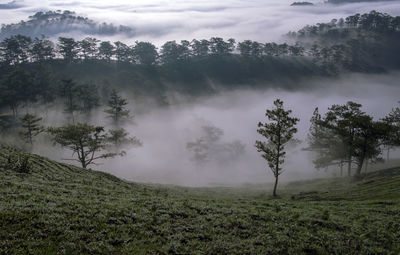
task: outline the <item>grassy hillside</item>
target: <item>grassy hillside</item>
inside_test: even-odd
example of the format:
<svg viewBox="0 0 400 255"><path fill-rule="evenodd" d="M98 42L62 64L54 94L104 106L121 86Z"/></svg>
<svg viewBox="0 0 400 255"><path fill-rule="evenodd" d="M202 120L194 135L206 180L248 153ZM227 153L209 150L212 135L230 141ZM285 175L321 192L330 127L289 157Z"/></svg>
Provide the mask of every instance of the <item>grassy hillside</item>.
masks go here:
<svg viewBox="0 0 400 255"><path fill-rule="evenodd" d="M385 171L373 173L358 182L348 179L319 180L291 183L280 186L281 199L271 199L269 186L245 186L234 188L190 188L129 183L106 173L87 170L56 162L30 154L25 168L23 154L0 146L0 254L280 254L399 254L400 247L400 170L396 168Z"/></svg>

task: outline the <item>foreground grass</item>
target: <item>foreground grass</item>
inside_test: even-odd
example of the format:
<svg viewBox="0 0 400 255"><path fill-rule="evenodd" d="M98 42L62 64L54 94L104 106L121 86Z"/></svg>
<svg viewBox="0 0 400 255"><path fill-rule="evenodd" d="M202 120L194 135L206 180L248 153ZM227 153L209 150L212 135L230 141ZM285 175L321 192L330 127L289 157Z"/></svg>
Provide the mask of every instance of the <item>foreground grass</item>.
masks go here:
<svg viewBox="0 0 400 255"><path fill-rule="evenodd" d="M30 156L31 168L30 173L21 173L7 166L7 157L13 151L0 147L0 254L400 254L400 170L393 169L382 174L376 174L357 182L346 179L320 180L288 184L280 190L282 197L278 199L270 199L268 190L256 187L224 188L200 188L196 189L129 183L107 174L66 165L35 156Z"/></svg>

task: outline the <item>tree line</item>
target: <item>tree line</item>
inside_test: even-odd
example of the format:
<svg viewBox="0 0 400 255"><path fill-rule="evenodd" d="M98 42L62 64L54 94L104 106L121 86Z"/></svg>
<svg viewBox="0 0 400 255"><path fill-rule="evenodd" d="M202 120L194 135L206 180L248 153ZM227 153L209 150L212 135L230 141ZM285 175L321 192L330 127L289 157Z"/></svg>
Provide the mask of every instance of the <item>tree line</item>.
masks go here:
<svg viewBox="0 0 400 255"><path fill-rule="evenodd" d="M388 152L395 147L400 147L400 108L396 107L382 119L376 120L361 109L362 105L355 102L350 101L343 105L332 105L323 116L319 112L320 109L316 108L310 121L311 123L307 140L308 146L304 149L315 152L316 159L313 162L317 169L326 168L330 166L337 166L340 170L340 174L343 175L343 167L347 164L347 172L348 176L361 177L363 166L370 162L384 161L382 156L384 149ZM274 101L274 108L266 110L267 123L259 123L257 132L265 138L264 140L257 140L255 144L257 151L262 153L262 157L266 160L274 175L275 179L275 183L272 196L276 196L276 192L279 176L283 171L282 167L286 154L285 148L292 139L297 130L296 125L299 119L290 115L293 111L284 109L282 100L278 99Z"/></svg>
<svg viewBox="0 0 400 255"><path fill-rule="evenodd" d="M67 37L59 37L57 43L44 38L33 38L22 35L13 35L0 42L0 60L3 64L10 65L33 62L38 62L47 60L62 59L67 62L72 62L82 60L100 60L147 65L166 64L174 63L187 60L191 58L200 58L210 56L222 56L237 53L244 57L281 56L304 56L304 48L298 44L293 45L270 43L263 44L255 41L247 40L238 43L232 38L226 41L222 38L216 37L209 39L187 41L183 39L181 42L169 41L163 44L158 51L156 46L149 42L141 42L137 41L134 45L128 45L120 41L113 42L107 41L101 41L92 37L87 37L82 40L77 40Z"/></svg>
<svg viewBox="0 0 400 255"><path fill-rule="evenodd" d="M334 39L339 40L344 36L348 36L352 29L357 29L361 30L372 31L380 34L395 33L400 31L400 16L392 16L386 13L378 12L374 10L369 13L352 15L345 18L333 19L328 23L318 23L315 25L308 25L301 29L297 32L289 32L289 36L300 38L305 38L318 37L322 36L326 38Z"/></svg>
<svg viewBox="0 0 400 255"><path fill-rule="evenodd" d="M163 44L159 49L150 42L136 41L134 45L128 45L120 41L113 42L107 41L101 41L93 37L87 37L81 40L68 37L59 37L56 43L44 38L33 38L22 35L13 35L0 42L0 62L4 65L11 65L35 62L42 62L57 59L67 63L91 61L100 61L137 64L146 66L173 65L181 63L189 63L215 57L239 56L241 64L250 61L269 61L271 57L298 57L311 58L317 64L331 73L337 73L342 69L354 71L364 71L373 70L378 71L386 66L396 67L400 65L399 61L392 56L399 52L398 45L400 26L400 16L394 17L387 14L374 11L369 13L352 15L344 19L334 19L330 22L305 27L296 32L289 32L288 37L292 44L271 42L265 43L249 40L238 42L232 38L227 40L217 37L213 37L209 39L194 40L169 41Z"/></svg>

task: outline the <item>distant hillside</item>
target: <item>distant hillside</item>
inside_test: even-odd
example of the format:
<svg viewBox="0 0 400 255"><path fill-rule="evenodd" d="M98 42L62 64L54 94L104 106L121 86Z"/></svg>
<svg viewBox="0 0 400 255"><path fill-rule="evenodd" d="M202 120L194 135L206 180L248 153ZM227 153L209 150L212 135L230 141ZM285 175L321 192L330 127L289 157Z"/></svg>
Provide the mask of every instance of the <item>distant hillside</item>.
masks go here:
<svg viewBox="0 0 400 255"><path fill-rule="evenodd" d="M49 36L57 36L58 34L73 33L77 33L85 35L104 35L109 36L117 34L121 34L127 36L133 36L135 33L134 29L126 26L116 26L112 24L104 23L99 23L84 17L78 16L75 12L67 11L50 11L46 12L38 12L28 18L28 20L19 22L20 23L3 25L0 30L0 40L17 34L33 37L41 37L42 35ZM8 4L11 8L15 3L11 4Z"/></svg>
<svg viewBox="0 0 400 255"><path fill-rule="evenodd" d="M129 45L119 42L101 41L91 37L78 40L73 38L59 37L57 43L44 39L35 39L21 35L12 36L0 42L0 113L12 109L15 113L23 104L40 102L50 103L62 96L60 84L61 79L71 79L78 83L93 84L93 95L101 91L104 99L112 88L122 89L138 96L147 95L155 98L163 105L169 93L177 93L195 97L212 94L224 90L247 88L260 88L279 87L283 89L309 89L309 84L300 82L314 77L332 77L350 72L371 73L383 73L400 69L400 17L372 11L369 13L353 15L345 18L334 19L330 22L307 26L296 32L290 32L287 37L288 43L264 43L248 40L237 42L232 38L227 40L219 37L196 40L168 41L158 48L152 43L136 41L134 45ZM34 18L40 20L42 16L56 17L55 20L71 14L43 13ZM83 22L92 22L82 18Z"/></svg>
<svg viewBox="0 0 400 255"><path fill-rule="evenodd" d="M347 179L335 179L332 185L329 180L303 182L288 186L287 190L281 190L284 198L272 200L268 195L270 186L254 189L250 186L239 188L187 188L130 183L105 173L83 169L52 161L38 156L26 154L6 147L0 147L0 254L7 254L397 254L400 250L400 199L400 184L399 171L394 171L388 176L384 175L349 184ZM342 198L324 199L340 191L345 195L351 190L352 202ZM314 198L310 196L309 187L321 187L313 192L323 194ZM321 186L335 186L343 180L341 187L331 192Z"/></svg>

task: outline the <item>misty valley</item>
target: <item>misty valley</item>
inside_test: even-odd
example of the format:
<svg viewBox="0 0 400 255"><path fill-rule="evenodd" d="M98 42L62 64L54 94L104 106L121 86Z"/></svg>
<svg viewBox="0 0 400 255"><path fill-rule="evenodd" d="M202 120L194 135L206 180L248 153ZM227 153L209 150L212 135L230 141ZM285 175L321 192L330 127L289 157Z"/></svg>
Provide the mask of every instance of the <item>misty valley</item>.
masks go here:
<svg viewBox="0 0 400 255"><path fill-rule="evenodd" d="M276 41L224 38L209 32L209 39L171 40L166 41L141 39L138 28L93 20L72 11L54 11L46 8L21 21L2 25L0 35L0 254L398 254L400 250L400 17L375 10L336 18L313 24L312 18L299 29L293 28ZM323 4L314 1L287 5L291 12L308 13L319 9L361 6L357 1L329 1ZM192 13L217 11L200 9ZM24 7L12 2L16 10ZM385 4L397 6L396 0Z"/></svg>

